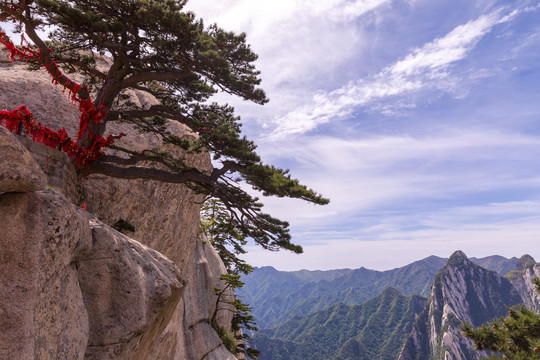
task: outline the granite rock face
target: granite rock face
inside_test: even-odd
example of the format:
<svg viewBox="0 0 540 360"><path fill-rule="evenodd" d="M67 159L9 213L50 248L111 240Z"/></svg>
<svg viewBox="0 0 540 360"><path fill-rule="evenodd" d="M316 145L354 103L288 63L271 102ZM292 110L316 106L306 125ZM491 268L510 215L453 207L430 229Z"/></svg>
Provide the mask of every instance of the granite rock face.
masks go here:
<svg viewBox="0 0 540 360"><path fill-rule="evenodd" d="M0 299L0 327L2 331L0 338L0 358L25 360L40 359L83 359L89 335L88 316L80 288L78 268L81 259L91 253L92 237L87 215L81 210L70 204L58 193L48 190L43 192L17 193L5 193L0 195L0 213L2 217L0 224L0 288L2 292Z"/></svg>
<svg viewBox="0 0 540 360"><path fill-rule="evenodd" d="M11 59L10 59L8 54L4 51L0 51L0 64L9 64L11 63Z"/></svg>
<svg viewBox="0 0 540 360"><path fill-rule="evenodd" d="M187 271L186 282L186 287L174 318L169 324L162 337L161 342L157 343L153 352L155 359L164 360L204 359L209 360L232 360L237 359L227 349L209 322L217 306L219 307L216 318L218 323L229 332L234 309L231 305L223 303L235 297L232 290L225 292L221 302L217 303L214 288L224 289L225 285L219 278L226 270L219 256L210 243L200 236L197 240L193 258Z"/></svg>
<svg viewBox="0 0 540 360"><path fill-rule="evenodd" d="M520 295L526 307L540 313L540 294L537 293L536 288L532 281L535 278L540 278L540 266L530 255L523 255L518 261L516 269L512 271L507 275L514 286Z"/></svg>
<svg viewBox="0 0 540 360"><path fill-rule="evenodd" d="M88 211L94 214L103 222L111 226L122 220L134 225L135 231L126 233L130 237L144 243L173 260L182 273L186 270L187 261L191 261L198 229L200 203L204 200L202 195L197 195L181 184L166 184L150 180L132 180L116 179L98 175L92 175L81 180L78 201L85 203ZM70 136L75 139L79 122L79 112L61 88L51 84L49 76L45 71L35 71L29 72L24 64L16 63L0 67L0 109L14 109L25 104L33 113L36 120L54 130L64 127ZM106 133L117 134L121 132L128 134L117 142L117 144L135 151L160 147L162 142L153 134L141 134L126 123L108 123ZM184 162L203 171L211 171L210 158L208 154L183 155ZM145 93L131 91L128 95L135 104L145 107L152 105L156 101ZM195 137L181 124L170 124L172 132L180 136ZM65 194L71 192L55 177L49 176L49 185ZM69 197L73 202L77 197L70 194ZM105 59L101 59L104 67L107 65ZM64 175L65 182L72 182ZM178 151L175 155L182 156Z"/></svg>
<svg viewBox="0 0 540 360"><path fill-rule="evenodd" d="M151 180L128 180L111 178L100 175L93 175L81 182L82 196L89 212L93 213L102 221L112 227L121 220L133 225L134 231L125 230L127 235L158 251L173 261L182 273L186 272L188 265L192 260L199 224L200 203L204 200L204 196L195 194L182 184L169 184ZM200 168L208 167L209 159L205 156L193 157L191 164Z"/></svg>
<svg viewBox="0 0 540 360"><path fill-rule="evenodd" d="M0 285L3 293L0 302L2 336L0 338L0 359L147 359L148 351L170 320L181 295L180 274L171 261L155 251L119 233L98 221L83 210L71 204L58 192L48 190L39 192L0 194L0 213L5 216L0 225Z"/></svg>
<svg viewBox="0 0 540 360"><path fill-rule="evenodd" d="M29 71L24 63L17 62L11 63L8 58L7 64L0 61L0 109L14 110L24 104L34 115L35 120L55 131L63 127L72 139L76 139L78 130L80 113L77 106L70 100L62 87L52 84L50 76L43 70ZM142 134L133 130L132 126L126 123L108 123L107 128L107 133L118 134L122 132L127 135L116 143L132 149L141 148L154 148L162 144L156 135ZM146 108L150 107L156 100L146 93L131 91L126 92L130 97L130 101L139 106ZM179 135L188 131L183 126L172 124L172 131ZM82 81L81 77L76 74L68 74L75 81ZM97 60L103 67L107 65L105 59L101 58ZM4 53L0 47L0 56Z"/></svg>
<svg viewBox="0 0 540 360"><path fill-rule="evenodd" d="M68 200L74 204L80 204L80 192L78 189L78 181L75 166L65 153L36 142L29 138L20 136L16 136L17 140L25 147L46 176L47 188L53 189L63 194Z"/></svg>
<svg viewBox="0 0 540 360"><path fill-rule="evenodd" d="M62 88L52 84L49 75L43 71L35 71L29 72L24 62L0 66L0 109L13 110L24 105L34 114L35 120L55 131L64 126L71 138L75 138L77 133L79 111L76 106L72 106L66 94L62 93ZM70 121L65 121L68 119L74 119Z"/></svg>
<svg viewBox="0 0 540 360"><path fill-rule="evenodd" d="M182 293L180 273L172 262L159 253L133 240L98 221L96 218L90 220L93 242L91 252L80 261L79 278L86 310L89 315L89 337L85 359L148 359L150 347L155 343L170 320Z"/></svg>
<svg viewBox="0 0 540 360"><path fill-rule="evenodd" d="M44 190L47 184L47 180L45 175L29 153L5 127L0 126L0 153L2 157L0 164L0 193L7 192L22 192Z"/></svg>
<svg viewBox="0 0 540 360"><path fill-rule="evenodd" d="M176 359L191 360L234 359L212 327L206 322L213 312L216 302L214 287L222 286L218 277L226 270L211 245L198 238L200 202L204 199L182 185L161 183L149 180L123 180L94 175L84 179L78 178L68 158L58 151L4 132L6 136L0 135L0 145L21 142L26 146L18 148L28 160L24 167L15 156L0 158L0 169L12 167L5 173L12 177L15 157L19 168L31 169L17 177L17 182L0 180L4 187L0 192L0 215L14 214L0 225L0 286L0 293L0 326L7 329L0 339L0 358L15 359L141 359L163 360ZM41 71L29 73L24 64L0 63L0 109L14 109L24 104L33 112L36 120L54 130L64 127L73 138L76 134L79 113L61 89L53 86L47 74ZM121 140L121 145L135 150L161 146L156 136L136 133L128 124L110 124L106 132L130 134ZM185 162L204 171L211 170L209 154L184 156ZM217 318L220 325L230 329L231 311L219 311ZM131 99L147 107L153 100L134 92ZM133 225L134 230L120 229L124 234L111 228L120 220ZM177 124L174 131L177 135L194 136ZM74 205L84 203L89 213ZM55 190L41 191L46 185Z"/></svg>

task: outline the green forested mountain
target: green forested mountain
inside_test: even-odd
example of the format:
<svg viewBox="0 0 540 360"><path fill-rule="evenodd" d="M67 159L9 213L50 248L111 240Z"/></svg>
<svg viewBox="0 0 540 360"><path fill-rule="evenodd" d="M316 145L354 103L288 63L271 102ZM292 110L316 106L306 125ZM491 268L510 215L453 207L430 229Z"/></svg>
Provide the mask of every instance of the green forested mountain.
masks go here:
<svg viewBox="0 0 540 360"><path fill-rule="evenodd" d="M439 344L443 337L449 347L468 354L455 359L469 360L468 356L475 356L470 350L470 341L464 339L456 329L462 319L467 319L475 324L499 315L504 308L520 301L509 281L499 275L521 274L520 269L535 260L527 256L509 259L499 256L469 259L458 250L449 260L432 256L400 268L384 271L376 271L363 268L350 270L282 272L270 267L257 269L245 279L244 299L251 303L260 327L268 327L255 335L253 346L262 351L261 360L327 359L332 360L374 359L395 360L400 353L403 358L421 360L447 353L447 346L432 349L429 334L437 334L433 341ZM420 295L430 295L430 301L438 300L428 307L421 308L427 300ZM408 344L404 350L405 339L420 341L415 345ZM434 324L432 331L425 332L424 325ZM438 307L442 304L448 304L443 309ZM434 314L428 310L437 308ZM481 267L489 268L496 271L485 270Z"/></svg>
<svg viewBox="0 0 540 360"><path fill-rule="evenodd" d="M423 309L426 299L418 295L408 296L401 295L395 288L387 288L379 295L359 305L349 305L342 303L335 304L330 307L306 316L295 316L274 329L262 331L254 337L253 346L262 352L261 360L331 360L360 360L395 359L399 353L401 346L411 331L415 318Z"/></svg>
<svg viewBox="0 0 540 360"><path fill-rule="evenodd" d="M238 292L245 302L253 308L253 314L257 320L258 326L262 328L270 327L279 323L278 319L283 319L291 316L285 317L287 309L290 309L294 303L294 297L290 297L289 295L296 292L306 284L321 282L328 282L354 271L350 269L323 271L309 271L305 270L288 272L279 271L272 267L262 267L256 269L247 276L241 279L246 283Z"/></svg>
<svg viewBox="0 0 540 360"><path fill-rule="evenodd" d="M393 287L408 296L415 293L428 297L430 286L436 274L446 263L448 259L431 256L403 267L385 271L378 271L361 268L352 270L348 269L325 271L309 271L305 270L289 272L279 271L271 267L258 268L252 273L243 279L246 284L240 293L246 303L252 306L254 315L260 328L266 328L275 327L295 315L306 315L326 308L338 302L343 302L347 304L359 304L379 294L387 287ZM508 259L500 256L491 256L484 258L471 260L484 267L497 271L502 275L515 267L517 258Z"/></svg>
<svg viewBox="0 0 540 360"><path fill-rule="evenodd" d="M495 271L502 276L506 275L510 271L515 269L519 260L516 256L509 259L498 255L494 255L489 257L479 258L472 257L468 259L484 268Z"/></svg>
<svg viewBox="0 0 540 360"><path fill-rule="evenodd" d="M505 277L511 280L515 279L517 277L522 277L526 271L528 269L536 264L537 264L534 258L527 254L525 254L517 260L517 261L514 268L505 275Z"/></svg>
<svg viewBox="0 0 540 360"><path fill-rule="evenodd" d="M387 287L394 287L404 294L409 295L416 293L427 296L430 285L435 275L447 261L434 255L406 266L386 271L377 271L364 268L314 272L305 271L295 272L282 272L268 267L257 269L243 280L246 284L240 294L247 303L251 305L259 327L264 328L274 327L295 315L306 315L326 308L339 302L350 304L359 304L378 295Z"/></svg>
<svg viewBox="0 0 540 360"><path fill-rule="evenodd" d="M321 281L331 281L344 275L351 273L353 269L346 269L322 271L310 271L306 270L294 271L279 271L269 265L264 267L256 268L253 272L246 276L242 279L245 283L243 290L250 300L252 300L251 304L262 301L269 296L275 297L284 296L294 291L303 285L309 283Z"/></svg>

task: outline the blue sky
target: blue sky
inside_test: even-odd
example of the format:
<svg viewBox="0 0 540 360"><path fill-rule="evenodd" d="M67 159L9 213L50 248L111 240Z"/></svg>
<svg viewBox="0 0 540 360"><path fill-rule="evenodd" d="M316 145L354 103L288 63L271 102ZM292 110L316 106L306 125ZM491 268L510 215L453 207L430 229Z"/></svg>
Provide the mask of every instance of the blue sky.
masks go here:
<svg viewBox="0 0 540 360"><path fill-rule="evenodd" d="M266 211L290 222L293 241L304 246L304 255L282 252L272 253L251 245L246 260L256 266L271 265L281 270L351 268L365 267L382 270L400 266L433 254L446 257L458 249L477 257L497 254L509 257L528 253L540 260L540 1L437 0L191 0L187 6L208 24L215 22L225 29L247 33L248 42L259 56L257 63L270 103L260 106L221 94L215 100L232 104L243 119L245 133L259 145L259 151L265 162L289 169L294 177L331 199L328 206L318 206L291 199L265 198Z"/></svg>
<svg viewBox="0 0 540 360"><path fill-rule="evenodd" d="M331 205L322 207L287 199L264 199L269 212L290 222L294 241L302 245L305 253L300 256L284 252L272 253L253 247L246 259L256 266L270 265L282 270L368 267L387 270L433 254L446 257L459 248L471 256L503 255L509 257L528 253L540 260L540 7L539 1L430 0L232 0L216 1L196 0L187 6L208 23L215 22L226 29L247 33L248 42L259 56L257 64L262 73L263 86L272 101L263 107L224 96L215 99L233 104L242 117L246 134L259 144L259 151L266 162L289 168L294 176L331 199Z"/></svg>

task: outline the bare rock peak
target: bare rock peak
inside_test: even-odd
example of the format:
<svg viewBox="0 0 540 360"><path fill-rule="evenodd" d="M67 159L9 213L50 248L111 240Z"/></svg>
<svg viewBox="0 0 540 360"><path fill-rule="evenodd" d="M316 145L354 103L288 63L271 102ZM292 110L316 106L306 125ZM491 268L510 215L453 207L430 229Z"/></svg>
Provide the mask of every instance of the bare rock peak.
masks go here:
<svg viewBox="0 0 540 360"><path fill-rule="evenodd" d="M468 258L464 252L460 250L457 250L451 255L449 259L448 258L447 266L454 266L464 264L472 264L472 263Z"/></svg>
<svg viewBox="0 0 540 360"><path fill-rule="evenodd" d="M460 250L456 250L451 256L450 259L455 258L460 259L464 259L468 260L468 258L464 252Z"/></svg>

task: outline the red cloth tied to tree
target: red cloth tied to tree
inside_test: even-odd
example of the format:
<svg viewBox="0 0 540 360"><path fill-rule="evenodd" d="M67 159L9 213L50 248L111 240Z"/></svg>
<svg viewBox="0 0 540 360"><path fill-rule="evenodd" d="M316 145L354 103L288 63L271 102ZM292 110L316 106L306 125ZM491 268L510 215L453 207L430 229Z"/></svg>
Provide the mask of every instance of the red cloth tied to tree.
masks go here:
<svg viewBox="0 0 540 360"><path fill-rule="evenodd" d="M113 136L109 135L106 139L100 136L94 135L92 137L94 141L90 149L79 147L68 135L65 129L62 128L55 132L35 121L32 113L24 105L12 111L0 111L0 125L3 125L12 132L17 132L21 124L27 134L32 135L32 139L37 142L40 142L52 148L60 148L72 158L76 159L79 166L88 166L91 162L96 160L103 156L102 148L110 146L114 140Z"/></svg>
<svg viewBox="0 0 540 360"><path fill-rule="evenodd" d="M35 121L32 113L24 105L12 111L0 111L0 125L4 125L10 132L17 132L21 125L27 134L31 135L34 141L43 143L52 148L60 148L72 158L76 159L79 166L86 166L103 156L102 148L110 146L116 138L110 135L106 138L90 133L92 144L89 149L78 146L77 143L87 128L90 122L97 124L105 119L108 109L99 103L98 109L90 99L82 99L79 95L80 85L68 79L64 87L69 89L69 96L73 104L79 101L80 120L77 138L75 142L70 139L66 131L62 128L57 131L52 130ZM41 54L26 46L18 48L10 41L5 32L0 30L0 41L8 50L12 63L17 56L22 61L42 59ZM63 76L56 63L51 61L45 68L51 77L54 84L58 85L58 78Z"/></svg>

